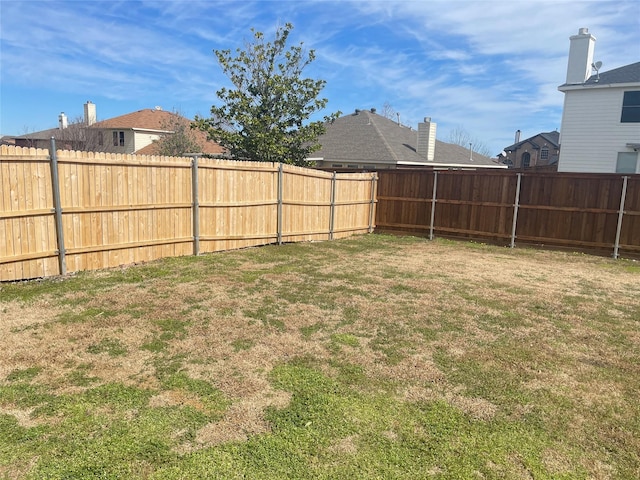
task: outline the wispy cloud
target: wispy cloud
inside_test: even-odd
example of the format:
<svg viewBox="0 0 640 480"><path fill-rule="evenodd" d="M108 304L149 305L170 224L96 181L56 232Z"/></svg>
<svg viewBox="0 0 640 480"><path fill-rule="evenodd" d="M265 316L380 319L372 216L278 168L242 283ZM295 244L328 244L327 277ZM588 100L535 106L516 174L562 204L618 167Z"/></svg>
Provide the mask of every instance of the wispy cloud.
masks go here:
<svg viewBox="0 0 640 480"><path fill-rule="evenodd" d="M439 136L446 139L447 129L462 125L476 137L485 138L496 153L512 141L512 132L519 128L527 135L559 126L563 97L556 87L564 81L570 35L587 26L597 37L596 55L608 70L640 59L638 7L635 0L566 2L539 0L501 1L432 0L428 1L244 1L86 1L3 1L0 34L2 81L2 134L32 121L43 128L49 127L50 111L19 108L21 95L44 106L56 98L102 101L98 111L108 112L112 104L124 112L160 104L180 106L186 114L205 114L216 100L215 91L228 82L217 65L213 50L242 48L252 38L251 27L271 35L278 26L290 21L296 26L289 39L316 51L317 59L306 72L311 76L328 80L323 96L330 98L328 111L379 107L387 100L401 113L403 122L414 125L425 116L431 116L439 125Z"/></svg>

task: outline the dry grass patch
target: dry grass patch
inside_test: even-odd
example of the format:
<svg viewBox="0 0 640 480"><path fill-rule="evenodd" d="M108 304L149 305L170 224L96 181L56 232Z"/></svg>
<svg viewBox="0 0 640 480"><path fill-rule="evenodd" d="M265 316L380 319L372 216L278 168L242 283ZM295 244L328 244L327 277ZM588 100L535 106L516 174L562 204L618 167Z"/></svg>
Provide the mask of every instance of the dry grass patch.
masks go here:
<svg viewBox="0 0 640 480"><path fill-rule="evenodd" d="M2 286L9 297L0 301L0 417L16 436L14 452L0 451L0 468L9 464L27 475L75 476L90 472L90 454L79 447L66 451L63 444L74 435L92 439L87 445L112 463L93 467L107 476L177 478L181 475L223 477L237 471L248 477L423 478L426 472L440 478L554 478L624 478L640 469L640 412L636 401L640 391L640 273L622 262L565 253L507 249L470 244L373 235L334 242L249 249L194 258L172 259L126 269L74 276L37 294L38 285ZM47 438L65 439L53 454ZM125 453L113 445L137 445Z"/></svg>

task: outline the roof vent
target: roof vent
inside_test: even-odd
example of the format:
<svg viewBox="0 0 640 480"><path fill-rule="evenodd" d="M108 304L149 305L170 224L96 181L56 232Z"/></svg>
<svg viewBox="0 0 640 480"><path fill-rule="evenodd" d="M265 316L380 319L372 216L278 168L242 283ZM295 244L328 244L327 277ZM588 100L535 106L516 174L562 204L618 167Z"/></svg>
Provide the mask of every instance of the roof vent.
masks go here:
<svg viewBox="0 0 640 480"><path fill-rule="evenodd" d="M376 108L372 108L370 109L371 113L375 113L374 114L376 113Z"/></svg>
<svg viewBox="0 0 640 480"><path fill-rule="evenodd" d="M360 109L355 109L355 115L359 115L360 111Z"/></svg>
<svg viewBox="0 0 640 480"><path fill-rule="evenodd" d="M160 106L155 106L155 110L158 111L162 111L162 107Z"/></svg>

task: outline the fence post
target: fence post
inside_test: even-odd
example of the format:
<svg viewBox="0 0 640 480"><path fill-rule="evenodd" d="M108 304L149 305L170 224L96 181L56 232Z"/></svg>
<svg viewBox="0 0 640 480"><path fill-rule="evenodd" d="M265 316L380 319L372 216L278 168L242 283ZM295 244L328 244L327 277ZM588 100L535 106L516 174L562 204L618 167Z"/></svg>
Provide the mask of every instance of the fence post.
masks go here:
<svg viewBox="0 0 640 480"><path fill-rule="evenodd" d="M277 240L278 246L282 244L282 220L283 212L282 213L283 206L283 164L279 163L278 171L277 196L278 194L277 213Z"/></svg>
<svg viewBox="0 0 640 480"><path fill-rule="evenodd" d="M66 265L66 254L62 221L62 214L58 168L57 155L55 140L55 137L52 136L50 140L50 161L52 188L57 240L58 250L58 259L60 274L64 276L67 272Z"/></svg>
<svg viewBox="0 0 640 480"><path fill-rule="evenodd" d="M510 248L514 248L515 246L517 219L519 207L519 200L521 185L521 178L522 174L517 172L517 183L515 197L514 210L512 226L511 239Z"/></svg>
<svg viewBox="0 0 640 480"><path fill-rule="evenodd" d="M621 195L620 206L618 213L618 217L616 233L615 241L613 258L616 259L618 258L619 244L621 230L624 212L624 207L626 199L627 186L628 182L628 176L623 176L623 186Z"/></svg>
<svg viewBox="0 0 640 480"><path fill-rule="evenodd" d="M434 170L434 177L431 208L430 223L430 227L429 240L433 240L434 236L433 234L434 230L435 210L437 198L436 192L437 190L437 186L438 172Z"/></svg>
<svg viewBox="0 0 640 480"><path fill-rule="evenodd" d="M200 231L199 212L199 196L198 173L198 155L193 155L191 169L192 167L192 200L193 244L193 255L195 256L199 255L199 236Z"/></svg>
<svg viewBox="0 0 640 480"><path fill-rule="evenodd" d="M336 191L336 172L334 171L333 173L331 186L330 207L330 211L329 234L329 240L334 240L334 229L335 213Z"/></svg>
<svg viewBox="0 0 640 480"><path fill-rule="evenodd" d="M368 233L372 233L373 231L374 212L375 202L375 193L376 189L377 173L373 173L371 179L371 190L370 203L369 218Z"/></svg>

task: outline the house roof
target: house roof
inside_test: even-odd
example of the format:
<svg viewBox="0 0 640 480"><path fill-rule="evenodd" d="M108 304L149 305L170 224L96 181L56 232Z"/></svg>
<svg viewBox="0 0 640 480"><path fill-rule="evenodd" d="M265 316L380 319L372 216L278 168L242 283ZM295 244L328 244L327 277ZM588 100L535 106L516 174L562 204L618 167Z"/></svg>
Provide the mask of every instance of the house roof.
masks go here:
<svg viewBox="0 0 640 480"><path fill-rule="evenodd" d="M436 140L434 161L429 161L416 153L417 139L417 131L368 110L362 110L353 114L345 115L326 125L326 132L318 139L321 149L313 153L312 157L322 157L325 162L382 163L393 163L404 165L452 167L460 166L467 167L504 167L499 161L473 152L473 160L471 160L468 148Z"/></svg>
<svg viewBox="0 0 640 480"><path fill-rule="evenodd" d="M640 83L640 62L631 64L598 74L592 75L585 83L585 85L610 84Z"/></svg>
<svg viewBox="0 0 640 480"><path fill-rule="evenodd" d="M11 138L18 139L41 140L47 140L54 136L54 137L60 132L60 128L51 128L53 129L48 129L40 131L28 133L23 135L16 136L12 136Z"/></svg>
<svg viewBox="0 0 640 480"><path fill-rule="evenodd" d="M151 130L159 132L168 132L168 127L176 117L183 118L186 123L189 120L172 112L154 109L145 109L93 123L90 128L109 129L123 129L146 130ZM59 133L59 128L53 128L14 137L14 138L35 139L47 139ZM84 124L70 124L69 127L84 127Z"/></svg>
<svg viewBox="0 0 640 480"><path fill-rule="evenodd" d="M200 150L192 153L201 153L213 155L221 155L227 153L225 149L217 143L208 139L207 135L205 132L198 130L192 130L191 132L195 140L200 146ZM155 155L159 154L159 148L158 143L154 142L136 151L135 154L146 155Z"/></svg>
<svg viewBox="0 0 640 480"><path fill-rule="evenodd" d="M526 143L530 143L537 147L539 147L538 143L533 141L537 136L542 137L546 141L555 147L559 147L559 137L560 135L558 131L553 131L551 132L544 132L540 133L509 146L504 149L506 151L510 151L517 150L521 146Z"/></svg>
<svg viewBox="0 0 640 480"><path fill-rule="evenodd" d="M111 129L114 128L125 129L146 130L165 131L169 131L168 126L178 118L184 118L175 113L157 109L144 109L94 123L91 128Z"/></svg>
<svg viewBox="0 0 640 480"><path fill-rule="evenodd" d="M190 120L175 113L156 109L144 109L94 123L90 128L99 129L128 129L140 131L152 131L159 134L171 132L177 122L189 126ZM206 133L199 130L192 130L193 136L202 149L199 153L212 154L223 154L227 151L217 143L208 139ZM59 134L59 127L14 137L23 139L38 140L48 139ZM135 151L136 154L154 155L159 153L158 146L155 142ZM72 124L68 127L80 127L84 128L85 124Z"/></svg>

